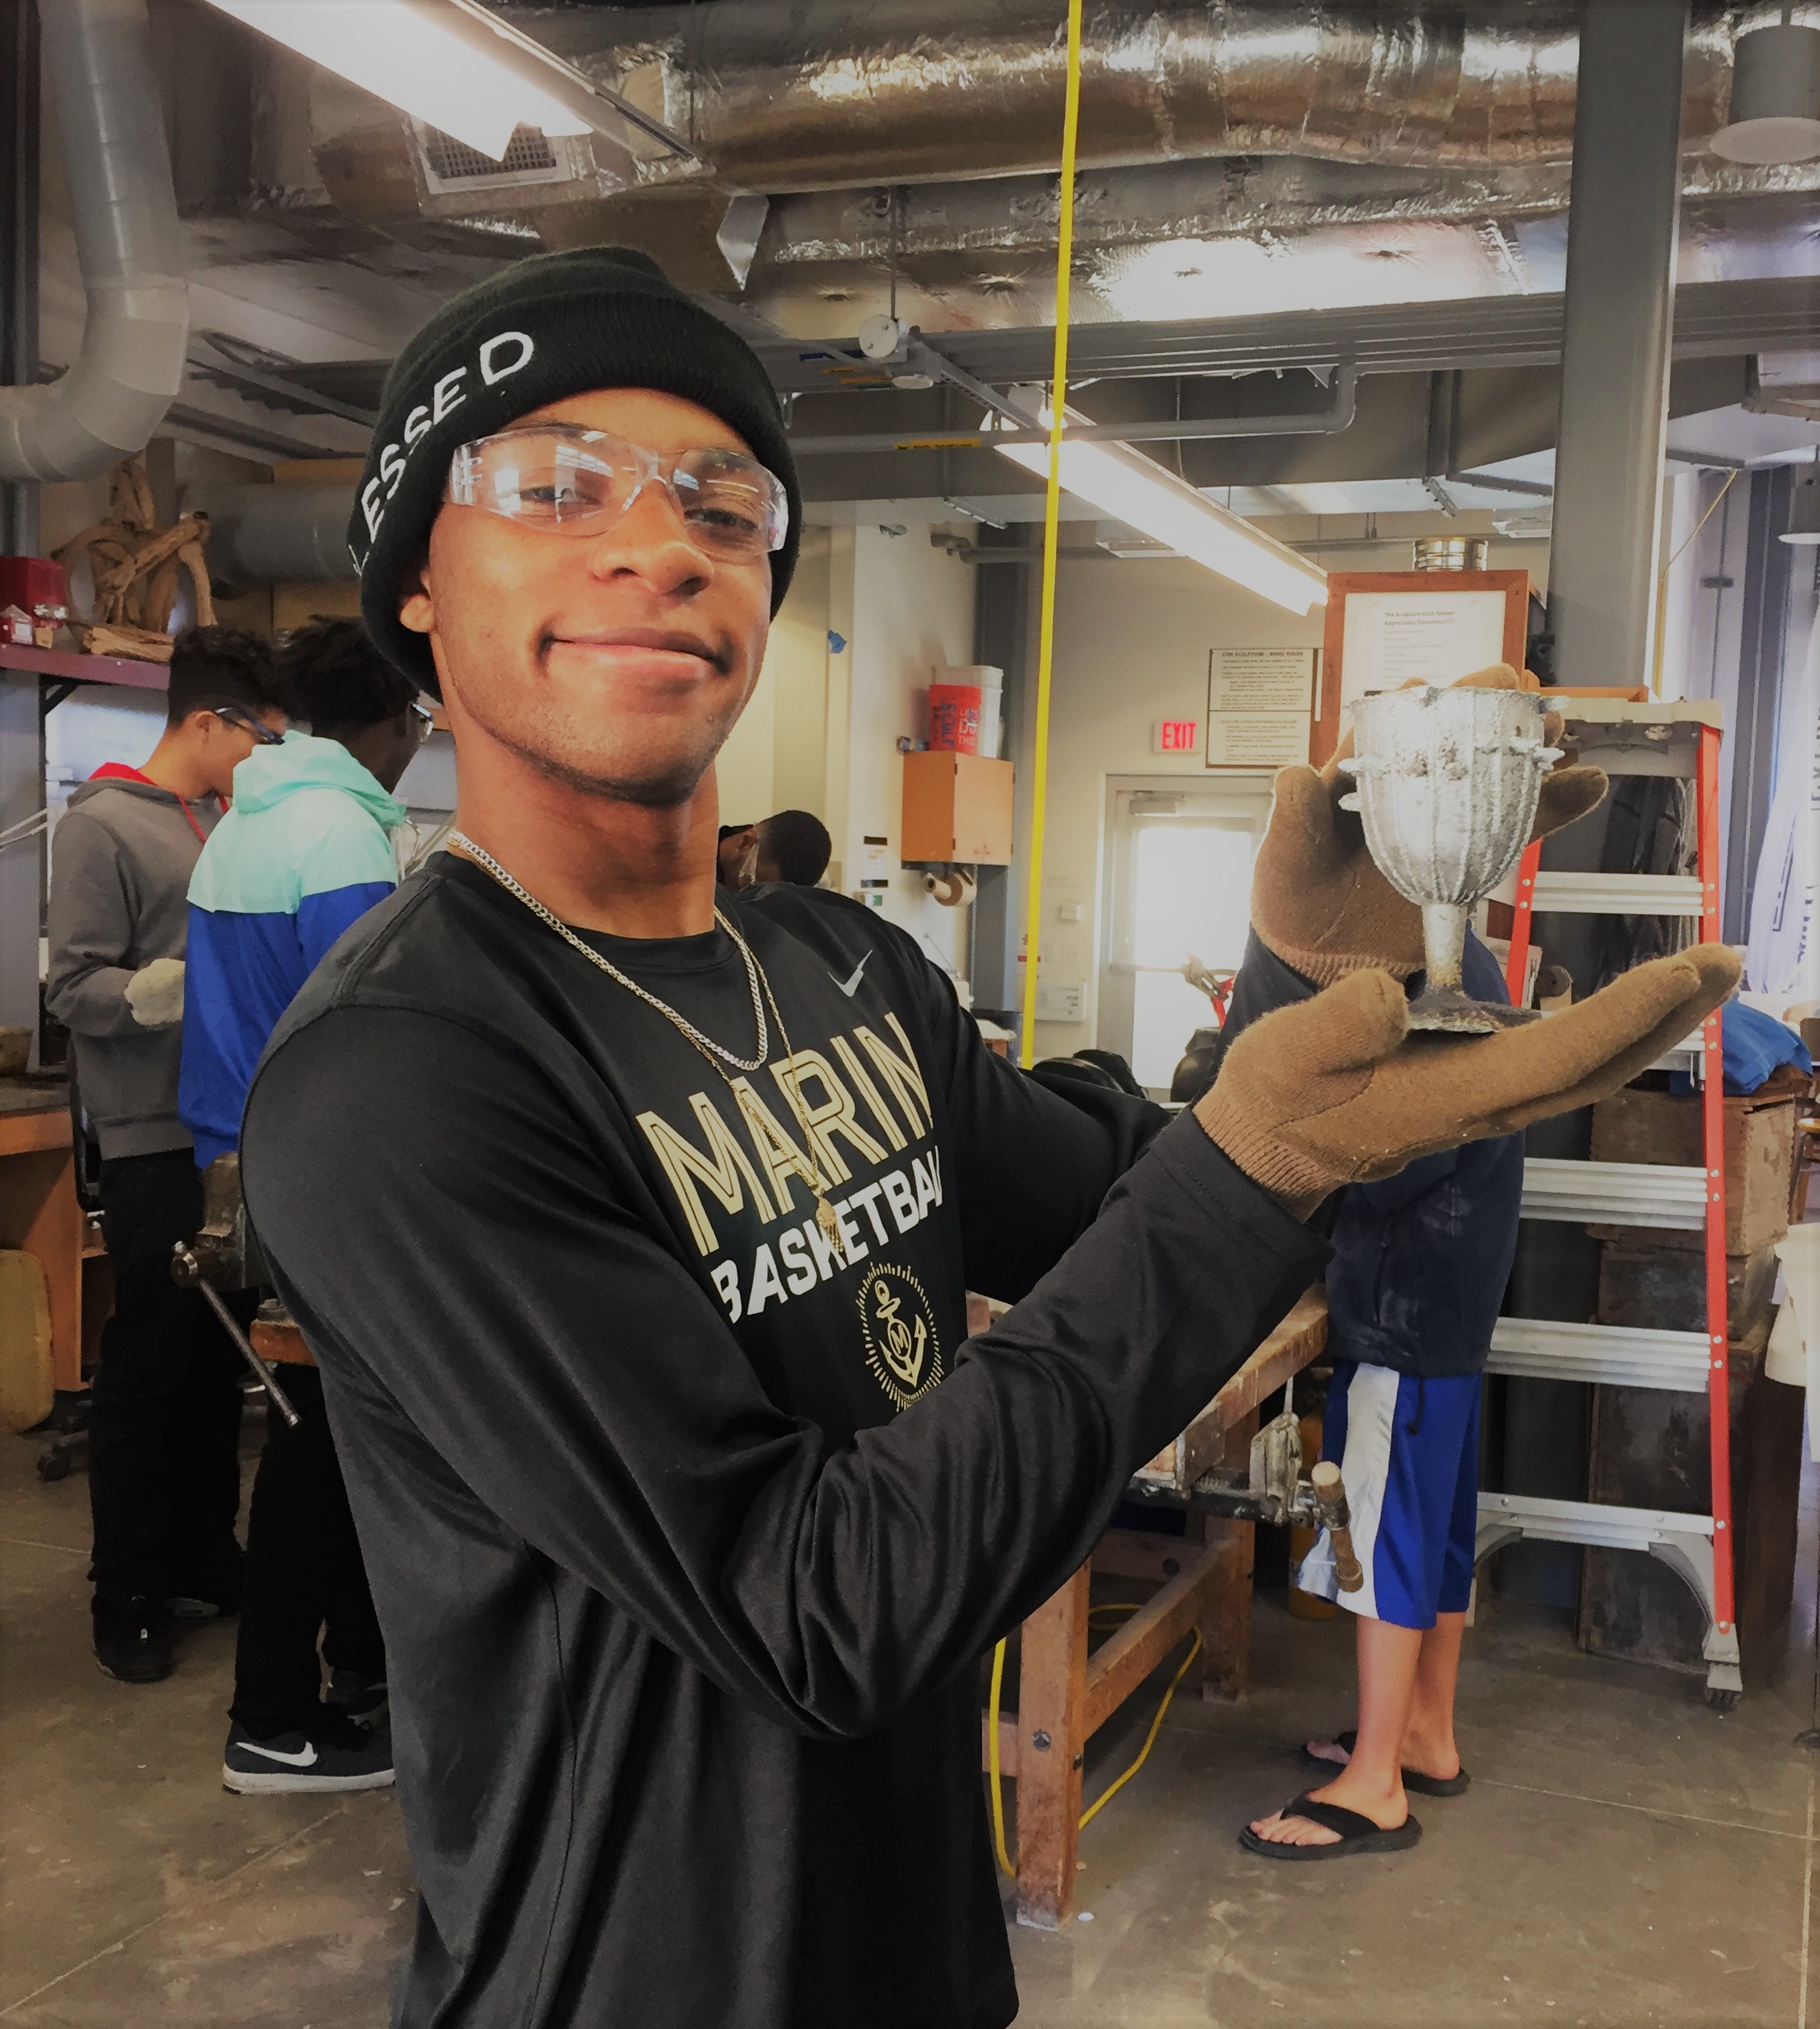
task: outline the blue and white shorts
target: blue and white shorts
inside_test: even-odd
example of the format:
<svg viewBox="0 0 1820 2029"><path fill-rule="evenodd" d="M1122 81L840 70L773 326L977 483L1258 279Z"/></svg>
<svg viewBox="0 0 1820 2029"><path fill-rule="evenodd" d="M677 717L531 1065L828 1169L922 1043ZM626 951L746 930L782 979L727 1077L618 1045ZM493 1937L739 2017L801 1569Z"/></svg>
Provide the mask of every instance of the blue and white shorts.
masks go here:
<svg viewBox="0 0 1820 2029"><path fill-rule="evenodd" d="M1481 1380L1477 1374L1424 1379L1344 1359L1337 1362L1327 1397L1322 1456L1341 1464L1354 1546L1364 1575L1360 1591L1340 1592L1334 1576L1330 1540L1325 1530L1300 1567L1297 1585L1365 1616L1419 1630L1434 1626L1437 1612L1464 1612L1469 1604L1474 1566Z"/></svg>

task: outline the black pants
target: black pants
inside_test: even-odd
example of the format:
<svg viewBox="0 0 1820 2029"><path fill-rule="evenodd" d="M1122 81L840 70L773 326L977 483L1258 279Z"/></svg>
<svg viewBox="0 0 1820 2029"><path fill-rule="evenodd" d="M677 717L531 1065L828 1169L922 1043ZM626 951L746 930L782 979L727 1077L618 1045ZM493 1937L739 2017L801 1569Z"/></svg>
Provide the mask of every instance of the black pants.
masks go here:
<svg viewBox="0 0 1820 2029"><path fill-rule="evenodd" d="M320 1713L318 1639L328 1664L376 1678L384 1674L383 1645L324 1403L320 1375L312 1368L285 1364L277 1375L301 1420L293 1430L273 1408L249 1505L244 1596L236 1650L233 1720L257 1738L269 1739L290 1731L308 1731Z"/></svg>
<svg viewBox="0 0 1820 2029"><path fill-rule="evenodd" d="M101 1335L99 1365L91 1389L90 1478L96 1612L129 1614L135 1595L150 1600L154 1612L173 1592L216 1597L236 1590L241 1361L199 1295L176 1287L169 1273L173 1246L193 1236L203 1220L201 1181L187 1149L103 1161L100 1182L107 1245L115 1272L115 1308Z"/></svg>

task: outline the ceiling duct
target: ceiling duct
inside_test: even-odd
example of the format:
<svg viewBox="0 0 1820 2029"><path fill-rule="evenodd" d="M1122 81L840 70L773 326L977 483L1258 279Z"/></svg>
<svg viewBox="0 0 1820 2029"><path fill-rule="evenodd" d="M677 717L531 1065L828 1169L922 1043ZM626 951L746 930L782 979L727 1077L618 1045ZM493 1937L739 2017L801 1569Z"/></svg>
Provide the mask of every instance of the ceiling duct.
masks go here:
<svg viewBox="0 0 1820 2029"><path fill-rule="evenodd" d="M515 8L513 19L577 65L681 132L721 178L770 193L1043 171L1055 167L1065 84L1061 7L1050 0L708 0L668 8ZM1322 4L1320 0L1202 0L1198 4L1143 5L1106 0L1090 9L1082 87L1079 161L1083 168L1251 154L1309 156L1337 162L1470 168L1563 161L1571 155L1577 60L1578 0L1494 0L1483 6ZM1734 10L1697 0L1685 74L1683 132L1695 145L1721 125L1728 97ZM676 173L659 163L642 172L647 181Z"/></svg>
<svg viewBox="0 0 1820 2029"><path fill-rule="evenodd" d="M190 311L170 160L159 105L145 0L58 0L39 9L43 48L54 92L88 314L79 355L69 369L49 385L0 388L0 479L68 480L97 475L146 445L183 387Z"/></svg>

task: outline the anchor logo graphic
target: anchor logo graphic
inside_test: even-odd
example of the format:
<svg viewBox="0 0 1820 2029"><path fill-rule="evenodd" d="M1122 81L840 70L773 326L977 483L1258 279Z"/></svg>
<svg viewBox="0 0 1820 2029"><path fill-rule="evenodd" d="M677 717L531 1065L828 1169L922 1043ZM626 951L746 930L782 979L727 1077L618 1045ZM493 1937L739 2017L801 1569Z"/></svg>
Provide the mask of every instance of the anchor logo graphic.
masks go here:
<svg viewBox="0 0 1820 2029"><path fill-rule="evenodd" d="M857 1292L869 1367L898 1408L906 1407L942 1378L940 1346L926 1292L913 1271L894 1264L880 1263L868 1273Z"/></svg>

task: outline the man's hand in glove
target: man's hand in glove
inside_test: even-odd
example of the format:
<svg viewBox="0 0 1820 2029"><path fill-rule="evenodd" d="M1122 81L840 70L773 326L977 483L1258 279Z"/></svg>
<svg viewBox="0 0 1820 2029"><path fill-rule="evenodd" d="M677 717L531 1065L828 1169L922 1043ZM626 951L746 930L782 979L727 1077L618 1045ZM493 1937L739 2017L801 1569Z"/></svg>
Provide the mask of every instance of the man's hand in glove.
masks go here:
<svg viewBox="0 0 1820 2029"><path fill-rule="evenodd" d="M136 1022L149 1029L162 1029L178 1025L183 1021L185 966L182 960L161 957L136 970L123 990L131 1012Z"/></svg>
<svg viewBox="0 0 1820 2029"><path fill-rule="evenodd" d="M1364 969L1379 969L1404 980L1422 966L1424 958L1420 911L1395 891L1370 858L1359 816L1339 809L1339 799L1354 786L1337 765L1352 751L1350 735L1324 769L1293 766L1278 774L1269 828L1258 855L1253 885L1252 923L1263 943L1310 982L1322 986ZM1542 783L1534 837L1544 837L1593 809L1604 795L1607 778L1597 768L1558 765ZM1461 680L1468 687L1537 690L1538 679L1500 664ZM1546 741L1554 745L1562 729L1558 713L1546 718Z"/></svg>
<svg viewBox="0 0 1820 2029"><path fill-rule="evenodd" d="M1216 1084L1194 1107L1206 1132L1251 1177L1304 1215L1335 1188L1391 1176L1417 1157L1476 1140L1510 1133L1530 1122L1590 1103L1621 1086L1692 1030L1736 987L1741 967L1729 947L1708 943L1637 967L1571 1010L1522 1027L1473 1039L1407 1033L1403 989L1383 970L1356 973L1309 1000L1261 1018L1232 1043Z"/></svg>

